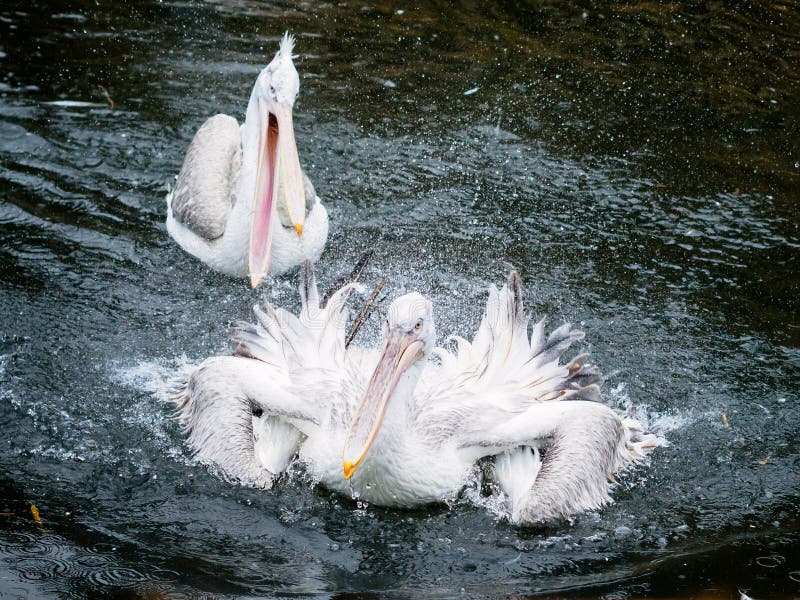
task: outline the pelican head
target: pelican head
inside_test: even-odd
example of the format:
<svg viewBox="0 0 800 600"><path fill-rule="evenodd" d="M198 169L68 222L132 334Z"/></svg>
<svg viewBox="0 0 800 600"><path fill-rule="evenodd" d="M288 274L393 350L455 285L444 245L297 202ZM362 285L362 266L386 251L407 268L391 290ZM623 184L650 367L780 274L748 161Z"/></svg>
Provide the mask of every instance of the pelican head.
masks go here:
<svg viewBox="0 0 800 600"><path fill-rule="evenodd" d="M294 38L287 32L282 39L279 50L271 62L259 74L251 96L248 112L248 122L252 114L258 135L258 147L249 252L249 269L252 287L257 287L269 269L271 241L271 221L274 205L282 226L294 228L298 236L302 236L307 206L313 205L314 198L307 199L307 192L297 150L293 128L292 113L294 103L299 90L299 77L292 60Z"/></svg>
<svg viewBox="0 0 800 600"><path fill-rule="evenodd" d="M366 391L351 421L343 452L343 467L345 479L350 479L363 461L381 426L389 403L400 380L412 366L420 363L433 349L436 337L431 302L415 291L397 299L390 305L384 328L383 352L372 375Z"/></svg>

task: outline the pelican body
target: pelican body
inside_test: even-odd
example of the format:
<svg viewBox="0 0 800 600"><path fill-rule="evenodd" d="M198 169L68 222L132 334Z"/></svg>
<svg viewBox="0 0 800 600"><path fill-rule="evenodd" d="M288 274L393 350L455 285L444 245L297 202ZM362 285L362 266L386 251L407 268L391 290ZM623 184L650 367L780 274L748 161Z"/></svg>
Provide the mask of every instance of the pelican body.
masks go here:
<svg viewBox="0 0 800 600"><path fill-rule="evenodd" d="M300 289L302 307L298 316L269 305L253 307L258 321L233 325L234 355L210 358L176 377L173 401L199 460L217 465L231 480L268 489L295 457L313 478L327 488L380 506L409 507L445 500L462 490L477 461L489 457L492 476L508 498L510 520L522 526L600 507L610 501L609 487L613 474L642 459L659 441L645 432L637 421L622 416L599 401L599 372L584 353L561 365L562 354L584 335L566 323L545 337L545 320L538 321L529 338L519 276L513 271L501 291L491 285L484 317L472 342L455 337L456 352L434 347L436 338L431 302L415 291L392 302L383 326L384 341L380 349L345 347L346 304L355 284L344 286L321 308L312 266L305 262Z"/></svg>
<svg viewBox="0 0 800 600"><path fill-rule="evenodd" d="M167 230L182 248L216 270L232 276L249 276L252 287L257 287L267 274L277 275L307 260L317 261L324 247L328 231L328 214L300 165L293 130L292 111L299 88L299 77L292 61L293 38L286 33L274 58L259 74L250 97L244 123L240 126L233 117L221 114L209 118L199 129L191 142L175 186L167 196Z"/></svg>

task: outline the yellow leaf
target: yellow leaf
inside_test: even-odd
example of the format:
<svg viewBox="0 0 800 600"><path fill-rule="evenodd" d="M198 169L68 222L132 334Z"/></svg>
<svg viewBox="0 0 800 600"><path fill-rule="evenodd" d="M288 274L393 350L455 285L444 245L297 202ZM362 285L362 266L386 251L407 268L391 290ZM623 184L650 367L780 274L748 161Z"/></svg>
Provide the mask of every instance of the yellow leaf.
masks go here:
<svg viewBox="0 0 800 600"><path fill-rule="evenodd" d="M30 508L32 516L37 523L41 525L42 523L38 508L33 504L31 504Z"/></svg>
<svg viewBox="0 0 800 600"><path fill-rule="evenodd" d="M762 467L766 465L770 457L768 456L761 460L760 460L758 464Z"/></svg>
<svg viewBox="0 0 800 600"><path fill-rule="evenodd" d="M112 109L114 109L115 105L114 100L110 97L109 93L105 87L101 85L99 85L100 90L101 90L105 97L111 108Z"/></svg>

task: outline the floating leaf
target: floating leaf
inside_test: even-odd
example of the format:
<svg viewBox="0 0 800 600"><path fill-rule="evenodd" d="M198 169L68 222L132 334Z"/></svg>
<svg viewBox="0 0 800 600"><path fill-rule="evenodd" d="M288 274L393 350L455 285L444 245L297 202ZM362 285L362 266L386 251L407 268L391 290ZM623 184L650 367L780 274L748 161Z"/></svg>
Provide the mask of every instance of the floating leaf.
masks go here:
<svg viewBox="0 0 800 600"><path fill-rule="evenodd" d="M757 463L762 467L766 465L770 457L769 455L762 460L761 460Z"/></svg>
<svg viewBox="0 0 800 600"><path fill-rule="evenodd" d="M730 428L730 426L726 413L722 413L722 415L721 415L724 425L726 428Z"/></svg>

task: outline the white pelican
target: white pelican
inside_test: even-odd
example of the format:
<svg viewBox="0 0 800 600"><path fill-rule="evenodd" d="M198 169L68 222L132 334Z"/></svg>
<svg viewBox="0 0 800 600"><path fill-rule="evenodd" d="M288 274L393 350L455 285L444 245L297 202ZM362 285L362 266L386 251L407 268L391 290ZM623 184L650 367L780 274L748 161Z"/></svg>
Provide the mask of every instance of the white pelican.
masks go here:
<svg viewBox="0 0 800 600"><path fill-rule="evenodd" d="M174 188L167 196L167 230L182 248L214 269L233 276L249 276L252 287L257 287L267 273L275 276L308 259L316 261L324 248L328 231L328 215L300 165L293 131L292 110L299 88L299 78L292 61L294 38L287 33L283 38L278 52L266 68L259 74L249 100L245 121L240 127L233 117L221 114L209 118L196 133L190 145Z"/></svg>
<svg viewBox="0 0 800 600"><path fill-rule="evenodd" d="M267 488L295 456L314 479L332 490L379 506L405 507L441 501L462 489L476 461L490 456L493 476L510 501L510 519L516 524L529 524L596 508L610 501L609 485L614 473L641 459L659 440L643 431L641 425L598 402L600 373L583 354L562 365L559 357L584 334L565 323L546 337L542 318L528 338L528 320L523 311L520 277L512 271L500 292L491 285L485 313L473 342L456 337L457 353L434 348L435 334L431 303L417 292L400 297L391 304L385 324L381 351L345 347L346 300L355 284L344 286L321 309L311 263L304 263L300 289L302 305L299 317L268 305L254 308L258 323L238 323L229 331L235 343L234 355L209 358L176 378L172 400L177 403L176 416L188 432L189 442L202 462L217 464L230 480ZM438 363L427 358L438 354Z"/></svg>

